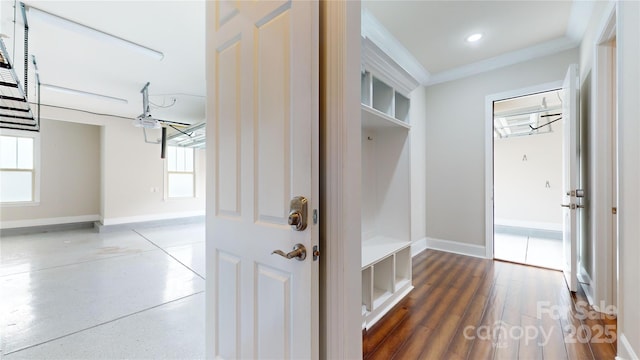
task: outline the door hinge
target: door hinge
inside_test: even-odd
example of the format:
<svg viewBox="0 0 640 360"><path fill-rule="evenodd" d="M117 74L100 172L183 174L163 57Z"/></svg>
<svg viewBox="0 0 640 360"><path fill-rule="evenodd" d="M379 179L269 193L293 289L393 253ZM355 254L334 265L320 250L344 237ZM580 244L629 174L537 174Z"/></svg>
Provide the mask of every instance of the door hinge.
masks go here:
<svg viewBox="0 0 640 360"><path fill-rule="evenodd" d="M318 224L318 211L319 210L315 209L313 211L313 224L316 225Z"/></svg>
<svg viewBox="0 0 640 360"><path fill-rule="evenodd" d="M313 257L313 261L317 261L320 255L320 251L319 250L318 245L314 245L316 246L313 246L313 251L312 253Z"/></svg>

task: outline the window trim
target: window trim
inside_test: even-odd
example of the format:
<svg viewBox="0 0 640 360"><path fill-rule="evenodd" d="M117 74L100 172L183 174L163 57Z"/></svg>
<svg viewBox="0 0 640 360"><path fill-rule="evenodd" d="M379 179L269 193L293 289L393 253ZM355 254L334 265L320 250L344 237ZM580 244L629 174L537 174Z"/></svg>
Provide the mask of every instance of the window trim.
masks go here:
<svg viewBox="0 0 640 360"><path fill-rule="evenodd" d="M196 149L187 147L183 147L181 148L187 149L192 149L193 162L192 171L169 171L169 154L164 162L165 166L165 188L164 195L165 200L174 200L195 199L197 196L196 176L197 164L197 153ZM187 174L192 175L192 187L193 191L191 196L169 196L169 179L171 174ZM168 147L180 148L182 146L168 146ZM168 150L167 153L171 153Z"/></svg>
<svg viewBox="0 0 640 360"><path fill-rule="evenodd" d="M0 128L0 136L6 136L28 138L33 138L33 161L32 178L33 183L32 185L33 197L31 201L9 202L0 202L0 207L13 207L36 206L40 205L41 185L41 137L39 132ZM4 169L7 171L25 171L28 169Z"/></svg>

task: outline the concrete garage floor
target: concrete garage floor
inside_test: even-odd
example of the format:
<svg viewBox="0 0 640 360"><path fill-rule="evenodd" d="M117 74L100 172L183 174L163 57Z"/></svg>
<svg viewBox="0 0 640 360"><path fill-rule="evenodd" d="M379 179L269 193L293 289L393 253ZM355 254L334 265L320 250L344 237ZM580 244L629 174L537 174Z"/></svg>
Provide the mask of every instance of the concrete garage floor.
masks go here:
<svg viewBox="0 0 640 360"><path fill-rule="evenodd" d="M494 256L496 259L560 270L562 269L562 240L500 233L496 232L494 236Z"/></svg>
<svg viewBox="0 0 640 360"><path fill-rule="evenodd" d="M1 331L0 356L4 359L114 359L118 358L193 359L204 357L205 263L205 224L186 225L146 228L98 234L94 229L88 229L2 237L0 241L0 326Z"/></svg>

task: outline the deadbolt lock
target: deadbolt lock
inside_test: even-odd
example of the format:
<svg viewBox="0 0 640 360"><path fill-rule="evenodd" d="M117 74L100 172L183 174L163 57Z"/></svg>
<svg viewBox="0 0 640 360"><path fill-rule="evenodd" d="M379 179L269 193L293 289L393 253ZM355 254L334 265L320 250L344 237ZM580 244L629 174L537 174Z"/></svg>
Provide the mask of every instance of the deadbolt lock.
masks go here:
<svg viewBox="0 0 640 360"><path fill-rule="evenodd" d="M288 224L292 226L294 230L298 231L302 231L306 229L307 225L307 204L308 202L306 198L302 196L296 196L291 200L290 205L290 210L288 220Z"/></svg>

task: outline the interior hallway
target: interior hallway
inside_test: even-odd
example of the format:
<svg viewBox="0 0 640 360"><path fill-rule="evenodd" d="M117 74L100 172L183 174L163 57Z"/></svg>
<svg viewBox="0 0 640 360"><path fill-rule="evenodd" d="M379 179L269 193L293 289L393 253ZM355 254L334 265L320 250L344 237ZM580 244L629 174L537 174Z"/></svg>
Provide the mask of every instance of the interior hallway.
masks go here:
<svg viewBox="0 0 640 360"><path fill-rule="evenodd" d="M1 253L0 276L1 350L2 359L62 359L171 358L195 359L204 357L205 224L179 225L178 226L147 228L106 233L98 233L91 229L10 236L3 235L0 244Z"/></svg>

